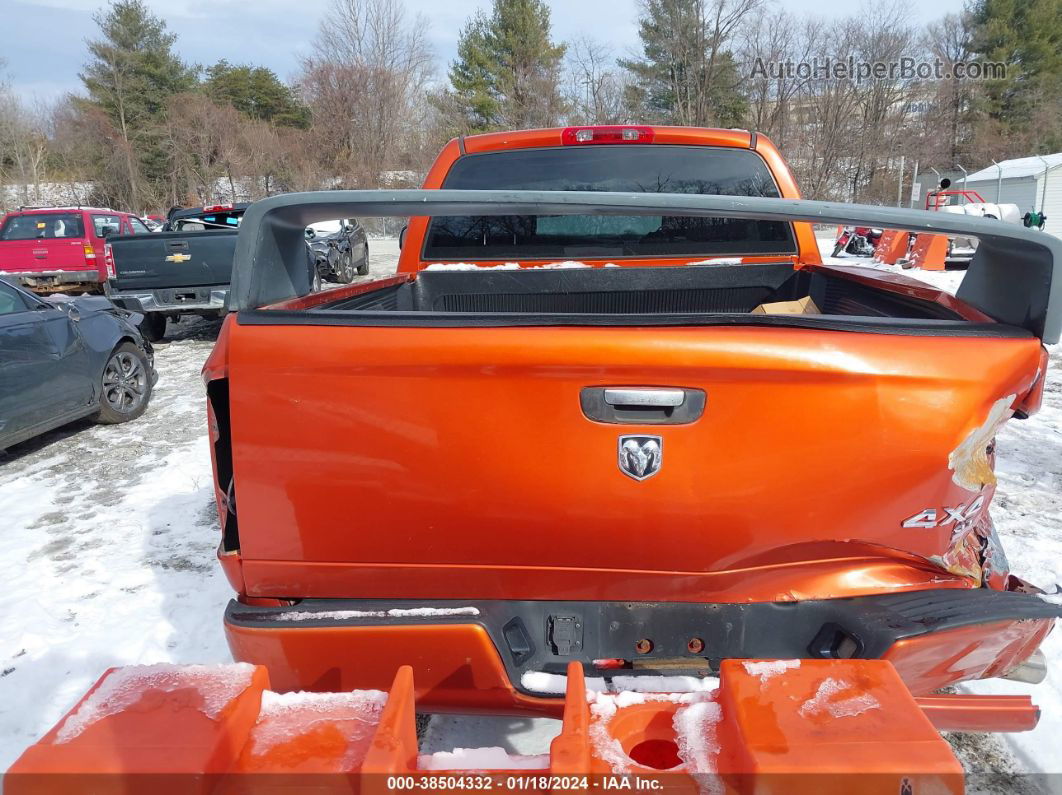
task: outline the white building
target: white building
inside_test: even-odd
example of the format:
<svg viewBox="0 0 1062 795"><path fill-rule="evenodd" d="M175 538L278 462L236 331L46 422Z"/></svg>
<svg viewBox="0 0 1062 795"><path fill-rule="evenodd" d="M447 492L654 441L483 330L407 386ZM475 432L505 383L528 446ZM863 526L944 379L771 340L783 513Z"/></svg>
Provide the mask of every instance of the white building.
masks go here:
<svg viewBox="0 0 1062 795"><path fill-rule="evenodd" d="M1045 230L1062 238L1062 152L1039 157L1030 157L1001 161L998 166L994 164L969 175L964 189L978 192L986 202L1011 203L1018 205L1021 214L1031 211L1043 212L1047 218ZM953 189L963 188L962 182L956 179Z"/></svg>

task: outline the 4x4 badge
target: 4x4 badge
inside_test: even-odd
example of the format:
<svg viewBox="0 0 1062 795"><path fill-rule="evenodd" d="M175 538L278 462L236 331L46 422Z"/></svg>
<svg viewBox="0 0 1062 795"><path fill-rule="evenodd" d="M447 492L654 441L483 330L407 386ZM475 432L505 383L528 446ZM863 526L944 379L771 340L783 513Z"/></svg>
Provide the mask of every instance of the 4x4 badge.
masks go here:
<svg viewBox="0 0 1062 795"><path fill-rule="evenodd" d="M644 480L654 475L660 470L662 463L662 437L656 436L620 435L618 442L618 462L620 470L629 477L639 481Z"/></svg>

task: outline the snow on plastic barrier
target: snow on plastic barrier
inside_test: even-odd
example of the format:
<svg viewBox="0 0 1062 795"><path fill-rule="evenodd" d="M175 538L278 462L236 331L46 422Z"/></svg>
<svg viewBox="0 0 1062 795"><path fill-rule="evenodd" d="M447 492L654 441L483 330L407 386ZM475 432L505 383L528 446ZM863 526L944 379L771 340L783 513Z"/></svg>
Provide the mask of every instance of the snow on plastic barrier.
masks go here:
<svg viewBox="0 0 1062 795"><path fill-rule="evenodd" d="M56 737L58 743L68 743L97 721L129 709L141 699L146 691L155 690L168 693L184 689L193 689L201 695L201 711L208 717L216 719L223 709L250 684L254 666L246 663L236 663L228 665L189 665L161 664L130 666L114 670L88 698L81 702L61 724Z"/></svg>
<svg viewBox="0 0 1062 795"><path fill-rule="evenodd" d="M570 663L565 677L564 722L549 755L519 756L493 745L419 755L415 721L413 669L403 665L389 691L278 694L271 692L265 668L250 666L140 666L110 671L57 728L23 754L5 778L5 795L24 795L41 790L33 775L106 774L123 787L145 773L226 777L233 793L256 792L254 774L315 775L304 783L349 783L349 773L385 775L365 781L402 781L405 789L449 789L446 777L463 773L489 777L492 789L542 789L553 785L530 783L567 776L584 776L590 789L636 789L642 777L658 780L646 789L678 789L714 795L732 787L728 777L768 777L769 791L839 792L836 776L860 777L873 768L879 786L855 788L860 792L894 795L903 779L914 782L914 791L962 792L961 767L888 661L879 660L723 661L719 681L653 675L610 677L611 692L588 690L581 663ZM688 687L687 692L651 692L652 685ZM614 690L622 682L646 691Z"/></svg>

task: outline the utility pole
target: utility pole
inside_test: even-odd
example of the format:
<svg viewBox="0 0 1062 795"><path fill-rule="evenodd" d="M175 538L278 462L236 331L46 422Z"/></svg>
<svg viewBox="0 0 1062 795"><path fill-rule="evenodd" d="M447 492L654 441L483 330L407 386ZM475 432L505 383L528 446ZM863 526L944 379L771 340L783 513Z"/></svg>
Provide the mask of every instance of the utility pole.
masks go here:
<svg viewBox="0 0 1062 795"><path fill-rule="evenodd" d="M900 158L899 174L899 178L896 207L902 207L902 201L904 177L904 172L905 158L902 154Z"/></svg>
<svg viewBox="0 0 1062 795"><path fill-rule="evenodd" d="M1037 158L1045 165L1042 194L1040 206L1040 213L1043 214L1045 210L1046 194L1048 178L1051 167L1049 162L1043 157L1037 154Z"/></svg>

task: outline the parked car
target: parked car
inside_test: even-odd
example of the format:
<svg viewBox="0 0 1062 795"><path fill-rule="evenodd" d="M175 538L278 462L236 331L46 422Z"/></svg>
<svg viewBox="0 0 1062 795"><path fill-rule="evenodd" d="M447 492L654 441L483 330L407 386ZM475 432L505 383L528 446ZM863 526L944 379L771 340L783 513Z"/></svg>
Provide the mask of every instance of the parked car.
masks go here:
<svg viewBox="0 0 1062 795"><path fill-rule="evenodd" d="M157 341L163 338L168 318L177 319L183 315L220 316L225 310L238 231L248 204L225 204L194 208L174 208L161 231L150 236L117 236L109 239L106 252L107 278L104 291L117 305L146 315L141 327L148 340ZM316 230L306 229L304 253L313 289L319 290L323 279L350 282L354 273L368 273L368 249L364 231L354 219L321 226L323 233L319 239Z"/></svg>
<svg viewBox="0 0 1062 795"><path fill-rule="evenodd" d="M356 275L367 275L369 271L369 253L365 231L357 219L341 219L316 223L306 228L306 238L315 257L315 263L323 281L344 284L350 284Z"/></svg>
<svg viewBox="0 0 1062 795"><path fill-rule="evenodd" d="M0 223L0 275L9 281L38 292L101 292L106 271L101 267L105 253L105 240L113 235L126 234L139 236L149 233L148 227L135 215L105 208L77 207L23 207L5 215Z"/></svg>
<svg viewBox="0 0 1062 795"><path fill-rule="evenodd" d="M146 410L157 378L152 348L137 328L138 317L118 308L102 296L69 297L61 294L45 299L0 278L0 450L85 416L108 425L134 420Z"/></svg>
<svg viewBox="0 0 1062 795"><path fill-rule="evenodd" d="M148 236L137 235L110 237L107 243L105 293L118 305L146 316L141 328L148 340L157 341L164 336L168 319L177 319L185 315L216 317L223 313L231 276L232 258L241 218L248 205L244 203L173 209L161 230Z"/></svg>
<svg viewBox="0 0 1062 795"><path fill-rule="evenodd" d="M1062 611L1009 571L988 510L995 490L993 436L1007 420L1032 416L1041 404L1048 359L1043 343L1057 343L1062 325L1062 240L995 222L919 211L802 201L790 169L769 139L748 131L653 127L581 127L468 136L445 146L421 191L341 191L273 196L249 208L237 246L229 315L204 370L221 533L218 557L237 594L224 619L235 658L265 665L277 690L387 688L398 666L411 665L422 710L560 713L560 693L541 681L575 663L593 676L706 675L727 659L870 658L890 660L911 691L920 696L969 678L1042 676L1036 650ZM982 243L957 296L893 273L822 264L811 222L973 234ZM395 275L315 294L305 272L301 228L335 216L411 216Z"/></svg>

